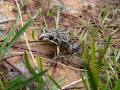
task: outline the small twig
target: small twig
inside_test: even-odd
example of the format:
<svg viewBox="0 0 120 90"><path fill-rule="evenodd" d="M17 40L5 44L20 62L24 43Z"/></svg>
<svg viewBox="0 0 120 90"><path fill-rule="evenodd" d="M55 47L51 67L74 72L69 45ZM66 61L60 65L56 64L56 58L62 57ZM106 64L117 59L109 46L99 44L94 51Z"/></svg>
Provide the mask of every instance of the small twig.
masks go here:
<svg viewBox="0 0 120 90"><path fill-rule="evenodd" d="M9 54L5 57L3 58L4 62L6 59L12 58L10 57L20 56L24 55L24 52L14 52L16 53ZM37 54L34 52L33 52L33 53ZM28 52L28 54L29 54L29 53Z"/></svg>
<svg viewBox="0 0 120 90"><path fill-rule="evenodd" d="M28 43L33 43L37 42L41 42L43 41L35 40L33 41L28 41ZM22 44L27 43L24 41L19 41L21 42L16 42Z"/></svg>
<svg viewBox="0 0 120 90"><path fill-rule="evenodd" d="M73 82L66 85L61 88L64 89L71 86L76 84L82 82L82 79L80 79L78 80ZM58 90L59 90L59 89L58 88Z"/></svg>
<svg viewBox="0 0 120 90"><path fill-rule="evenodd" d="M83 90L84 87L72 87L63 89L61 90Z"/></svg>
<svg viewBox="0 0 120 90"><path fill-rule="evenodd" d="M34 57L32 53L31 49L29 45L28 40L25 33L24 34L25 40L29 51L33 61L36 66L38 67L38 66ZM18 10L18 11L20 18L22 26L22 28L24 24L23 21L21 11L18 3L17 0L15 0Z"/></svg>
<svg viewBox="0 0 120 90"><path fill-rule="evenodd" d="M53 63L55 63L59 65L64 66L71 69L79 71L86 71L88 70L82 69L81 69L69 66L66 65L52 60L53 59L50 59L42 57L44 59Z"/></svg>

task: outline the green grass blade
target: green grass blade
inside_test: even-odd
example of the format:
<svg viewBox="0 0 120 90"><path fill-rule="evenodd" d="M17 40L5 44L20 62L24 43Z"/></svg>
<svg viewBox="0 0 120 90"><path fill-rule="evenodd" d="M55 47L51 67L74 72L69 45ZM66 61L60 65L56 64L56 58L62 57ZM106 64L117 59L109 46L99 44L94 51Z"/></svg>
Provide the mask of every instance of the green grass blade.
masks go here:
<svg viewBox="0 0 120 90"><path fill-rule="evenodd" d="M33 18L28 21L26 23L16 34L9 44L8 47L8 48L12 46L18 39L19 37L20 39L20 37L31 25L33 21Z"/></svg>
<svg viewBox="0 0 120 90"><path fill-rule="evenodd" d="M32 75L35 75L36 73L33 67L30 62L26 51L24 53L24 57L26 65L29 71Z"/></svg>
<svg viewBox="0 0 120 90"><path fill-rule="evenodd" d="M105 90L111 89L110 88L110 81L111 83L110 77L107 69L106 71L106 81L107 79L105 86Z"/></svg>
<svg viewBox="0 0 120 90"><path fill-rule="evenodd" d="M37 61L39 72L42 71L43 71L43 63L42 65L43 58L39 56L37 60Z"/></svg>
<svg viewBox="0 0 120 90"><path fill-rule="evenodd" d="M58 5L57 10L57 16L55 17L56 29L59 29L60 17L60 7Z"/></svg>
<svg viewBox="0 0 120 90"><path fill-rule="evenodd" d="M19 23L18 24L19 19L18 16L15 24L14 24L6 36L3 37L3 42L1 46L2 47L3 47L9 43L9 41L13 38L12 35L13 37L16 32L16 29Z"/></svg>
<svg viewBox="0 0 120 90"><path fill-rule="evenodd" d="M95 43L94 34L94 30L92 30L92 36L91 49L91 54L90 52L91 56L90 54L91 58L91 63L90 61L91 65L91 66L93 69L94 70L96 66L95 63L96 58L95 55ZM95 72L96 72L96 71L95 70Z"/></svg>
<svg viewBox="0 0 120 90"><path fill-rule="evenodd" d="M38 68L38 72L44 71L43 70L43 66L42 61L43 61L42 57L39 56L37 59ZM41 75L39 78L38 82L40 87L43 88L44 84L45 86L45 81L43 77L45 76ZM42 87L41 85L42 83Z"/></svg>
<svg viewBox="0 0 120 90"><path fill-rule="evenodd" d="M108 8L105 6L103 6L101 13L100 17L101 15L101 21L102 19L101 25L103 26L106 20L108 20L108 14L109 16Z"/></svg>
<svg viewBox="0 0 120 90"><path fill-rule="evenodd" d="M111 36L108 36L105 48L104 49L101 56L99 57L99 61L101 61L104 57L109 46L111 41Z"/></svg>
<svg viewBox="0 0 120 90"><path fill-rule="evenodd" d="M91 37L92 37L91 46L91 51L90 55L91 59L90 62L90 66L88 68L88 75L91 86L93 90L97 90L100 86L102 88L100 79L99 78L99 71L97 66L95 52L96 54L95 47L95 37L94 33L96 29L92 28L92 32Z"/></svg>
<svg viewBox="0 0 120 90"><path fill-rule="evenodd" d="M119 59L120 57L120 51L118 51L118 53L115 59L116 59L116 63Z"/></svg>
<svg viewBox="0 0 120 90"><path fill-rule="evenodd" d="M115 86L113 90L119 90L120 88L120 80L119 78L116 82Z"/></svg>
<svg viewBox="0 0 120 90"><path fill-rule="evenodd" d="M55 85L61 90L62 90L62 89L56 81L49 75L47 76L51 79L49 80L52 80Z"/></svg>
<svg viewBox="0 0 120 90"><path fill-rule="evenodd" d="M17 84L12 86L8 89L5 90L17 90L22 88L33 82L38 80L39 76L43 75L47 70L45 70L41 72L37 74L36 74L29 79L24 81L22 81L18 83Z"/></svg>
<svg viewBox="0 0 120 90"><path fill-rule="evenodd" d="M81 75L82 80L84 84L86 90L90 90L90 84L88 80L87 70L86 72L85 70L84 74Z"/></svg>
<svg viewBox="0 0 120 90"><path fill-rule="evenodd" d="M7 46L3 47L0 48L0 61L1 63L2 59L7 51L11 48L11 47L20 37L30 26L31 25L34 18L31 19L19 30L10 42Z"/></svg>
<svg viewBox="0 0 120 90"><path fill-rule="evenodd" d="M23 81L24 78L23 75L21 75L16 78L8 82L7 88L4 90L10 90L10 88L11 88L19 83Z"/></svg>
<svg viewBox="0 0 120 90"><path fill-rule="evenodd" d="M4 90L5 88L4 84L1 78L0 79L0 89Z"/></svg>
<svg viewBox="0 0 120 90"><path fill-rule="evenodd" d="M35 41L36 40L38 36L36 31L33 29L32 32L32 37Z"/></svg>
<svg viewBox="0 0 120 90"><path fill-rule="evenodd" d="M12 30L5 36L5 40L4 38L2 45L1 43L0 49L1 51L1 48L6 46L10 41L13 37L11 36L13 36L15 32L16 31Z"/></svg>
<svg viewBox="0 0 120 90"><path fill-rule="evenodd" d="M30 73L34 76L36 74L37 74L32 66L29 61L28 56L26 52L24 52L24 56L25 62ZM37 80L39 87L40 88L44 88L45 82L43 78L43 74L42 76L41 74ZM41 60L42 58L41 57L36 61L39 61L38 64L39 67L38 68L39 71L37 72L42 72L43 70L43 68Z"/></svg>

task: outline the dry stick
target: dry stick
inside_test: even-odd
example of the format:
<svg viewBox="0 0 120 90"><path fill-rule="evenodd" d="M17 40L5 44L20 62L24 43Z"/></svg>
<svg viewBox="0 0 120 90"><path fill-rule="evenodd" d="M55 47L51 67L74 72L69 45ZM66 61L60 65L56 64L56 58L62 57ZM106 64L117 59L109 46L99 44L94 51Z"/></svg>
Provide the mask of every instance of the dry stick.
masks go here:
<svg viewBox="0 0 120 90"><path fill-rule="evenodd" d="M81 79L78 80L73 82L62 87L62 89L64 89L76 84L81 82L83 80ZM59 90L59 89L58 88L58 90Z"/></svg>
<svg viewBox="0 0 120 90"><path fill-rule="evenodd" d="M69 66L58 62L54 61L51 59L46 58L42 57L44 59L53 63L55 63L59 65L64 66L71 69L79 71L86 71L88 70L82 69L81 69Z"/></svg>
<svg viewBox="0 0 120 90"><path fill-rule="evenodd" d="M36 66L37 68L38 66L32 53L31 49L29 45L28 40L24 31L24 35L27 46L31 56L33 61ZM18 11L20 18L22 26L22 28L24 23L23 22L21 11L18 3L17 0L15 0L18 10Z"/></svg>
<svg viewBox="0 0 120 90"><path fill-rule="evenodd" d="M12 57L19 56L25 55L24 54L24 52L16 52L12 54L9 54L5 57L3 59L5 62L7 58L8 59ZM35 52L32 53L37 54ZM28 54L29 56L29 53Z"/></svg>
<svg viewBox="0 0 120 90"><path fill-rule="evenodd" d="M84 87L72 87L63 89L61 90L83 90Z"/></svg>

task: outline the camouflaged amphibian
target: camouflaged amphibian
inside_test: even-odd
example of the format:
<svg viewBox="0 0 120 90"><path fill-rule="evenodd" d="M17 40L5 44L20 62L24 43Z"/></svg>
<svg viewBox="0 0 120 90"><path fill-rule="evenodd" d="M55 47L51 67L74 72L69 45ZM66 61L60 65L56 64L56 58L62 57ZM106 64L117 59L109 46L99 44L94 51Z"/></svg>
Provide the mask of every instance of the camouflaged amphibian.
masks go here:
<svg viewBox="0 0 120 90"><path fill-rule="evenodd" d="M53 31L49 31L51 32L44 33L40 35L39 39L44 41L48 41L55 44L59 47L61 48L59 49L63 48L66 49L69 54L72 54L79 51L80 47L80 46L79 42L76 42L72 39L70 34L69 31L61 30L55 30Z"/></svg>

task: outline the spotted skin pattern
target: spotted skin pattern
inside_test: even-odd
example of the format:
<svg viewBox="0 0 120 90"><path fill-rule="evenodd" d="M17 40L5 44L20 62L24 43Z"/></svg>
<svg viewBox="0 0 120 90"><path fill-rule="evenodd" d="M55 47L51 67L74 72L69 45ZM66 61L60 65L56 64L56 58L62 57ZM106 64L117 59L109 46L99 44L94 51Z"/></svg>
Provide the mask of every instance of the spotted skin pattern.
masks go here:
<svg viewBox="0 0 120 90"><path fill-rule="evenodd" d="M76 42L72 39L70 34L69 31L63 30L54 30L46 33L42 33L39 38L39 39L44 41L48 41L57 45L57 47L61 48L59 49L63 48L67 50L68 54L74 54L74 53L79 51L80 47L80 43L78 42Z"/></svg>

